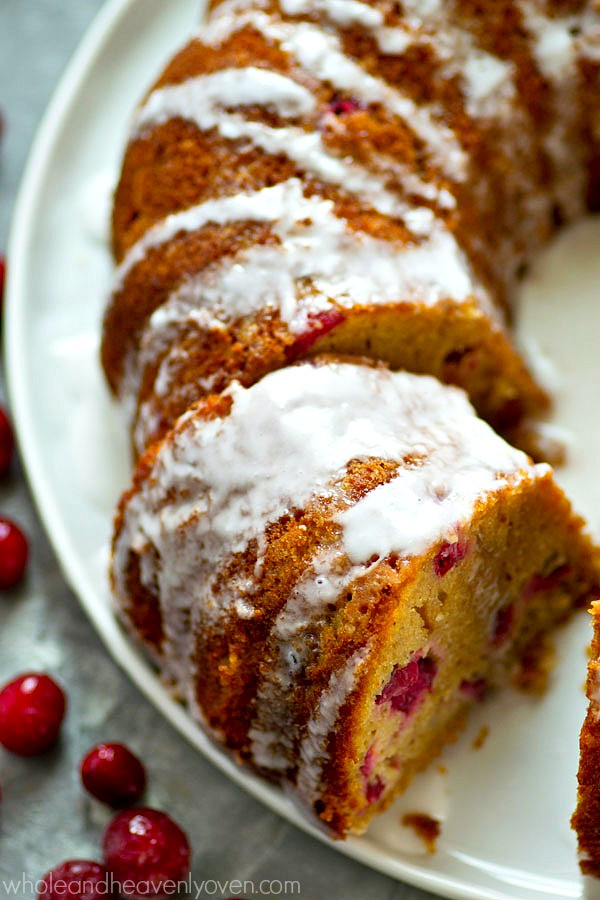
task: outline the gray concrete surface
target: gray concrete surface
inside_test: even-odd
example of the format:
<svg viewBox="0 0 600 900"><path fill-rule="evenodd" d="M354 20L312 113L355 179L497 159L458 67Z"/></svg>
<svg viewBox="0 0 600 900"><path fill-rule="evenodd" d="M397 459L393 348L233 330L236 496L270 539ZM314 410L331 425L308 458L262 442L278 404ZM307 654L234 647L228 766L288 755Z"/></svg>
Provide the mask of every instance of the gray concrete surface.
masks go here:
<svg viewBox="0 0 600 900"><path fill-rule="evenodd" d="M297 880L305 900L420 900L430 895L395 882L337 854L276 817L227 780L175 733L109 658L65 582L40 525L20 468L16 464L10 478L0 483L0 514L15 518L25 528L31 540L31 562L26 581L18 591L0 597L0 683L27 669L44 669L54 673L68 690L69 712L61 744L49 757L26 761L0 751L0 780L3 796L0 826L0 899L9 896L8 880L34 879L66 857L98 858L103 816L84 799L78 783L78 762L87 749L100 740L124 740L140 753L148 767L150 779L149 803L166 809L188 830L194 850L194 879L252 879L257 885L262 879ZM0 0L0 106L5 118L5 134L0 153L0 250L6 246L13 204L31 140L53 89L82 34L101 4L101 0ZM34 897L30 884L15 885L14 897ZM200 897L228 895L209 884ZM246 896L266 896L256 891Z"/></svg>

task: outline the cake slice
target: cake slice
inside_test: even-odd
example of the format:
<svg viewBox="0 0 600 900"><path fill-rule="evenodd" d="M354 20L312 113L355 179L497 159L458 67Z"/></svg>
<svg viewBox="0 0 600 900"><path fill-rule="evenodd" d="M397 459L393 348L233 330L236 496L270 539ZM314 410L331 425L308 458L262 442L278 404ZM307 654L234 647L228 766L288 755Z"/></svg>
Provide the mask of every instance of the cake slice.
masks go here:
<svg viewBox="0 0 600 900"><path fill-rule="evenodd" d="M586 717L580 735L580 761L578 775L578 797L577 808L571 820L578 837L581 870L584 874L600 877L600 677L600 601L596 599L591 606L594 632L590 650L586 688L589 704Z"/></svg>
<svg viewBox="0 0 600 900"><path fill-rule="evenodd" d="M248 390L235 383L226 391L189 409L163 441L141 457L132 488L121 501L113 542L112 577L120 617L149 650L165 676L215 738L264 775L292 785L305 805L338 836L360 832L461 727L470 704L510 678L533 684L546 665L540 654L545 635L577 607L587 603L598 582L596 551L546 465L535 465L478 419L463 392L428 377L390 371L361 361L326 357L273 372Z"/></svg>

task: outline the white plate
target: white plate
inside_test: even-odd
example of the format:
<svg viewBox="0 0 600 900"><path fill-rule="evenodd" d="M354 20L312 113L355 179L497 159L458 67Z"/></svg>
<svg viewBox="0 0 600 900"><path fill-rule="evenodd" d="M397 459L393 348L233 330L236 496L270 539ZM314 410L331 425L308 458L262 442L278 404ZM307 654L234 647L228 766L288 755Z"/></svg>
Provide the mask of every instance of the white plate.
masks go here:
<svg viewBox="0 0 600 900"><path fill-rule="evenodd" d="M18 204L11 241L5 337L10 392L23 456L39 510L67 577L111 653L164 715L219 768L275 811L322 840L326 840L281 792L250 775L219 753L164 690L146 661L117 627L110 610L104 566L114 504L128 476L125 432L106 394L97 364L99 325L111 264L102 239L108 185L117 171L131 108L171 52L188 34L196 19L198 0L111 0L99 15L63 79L35 142ZM576 864L575 841L567 823L574 804L578 733L585 706L582 689L589 624L584 616L560 635L560 662L551 691L540 702L509 693L475 712L466 736L444 755L445 776L434 766L363 837L333 844L336 849L394 877L450 897L499 898L581 897L583 888ZM556 418L579 437L561 480L599 533L600 483L594 477L599 455L597 353L600 311L595 285L600 282L600 222L586 222L567 233L540 264L529 285L522 309L522 335L536 338L562 374ZM402 810L428 811L444 821L436 855L427 856L414 836L398 825ZM473 738L484 724L491 730L483 749L473 750Z"/></svg>

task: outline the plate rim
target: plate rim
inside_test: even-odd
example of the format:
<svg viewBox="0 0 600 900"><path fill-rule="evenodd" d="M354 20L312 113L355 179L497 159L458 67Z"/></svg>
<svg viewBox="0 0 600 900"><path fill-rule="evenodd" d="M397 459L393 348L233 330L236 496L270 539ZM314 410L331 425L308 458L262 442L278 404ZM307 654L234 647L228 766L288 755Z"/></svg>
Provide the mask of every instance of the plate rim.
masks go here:
<svg viewBox="0 0 600 900"><path fill-rule="evenodd" d="M198 729L186 710L170 698L148 661L122 632L109 629L99 613L97 595L76 553L72 550L60 506L45 474L28 398L24 324L27 301L26 263L30 252L35 214L50 162L64 125L93 67L104 51L121 19L144 0L106 0L93 18L59 80L38 126L22 175L12 215L7 248L8 261L3 316L3 346L8 396L23 469L35 507L62 573L111 658L178 733L191 743L205 758L257 800L289 822L331 848L395 880L456 900L513 900L514 895L498 890L473 886L457 876L444 875L401 859L392 858L392 853L365 844L363 838L351 837L343 841L333 840L292 804L282 789L270 785L236 763L212 742L204 746L193 733Z"/></svg>

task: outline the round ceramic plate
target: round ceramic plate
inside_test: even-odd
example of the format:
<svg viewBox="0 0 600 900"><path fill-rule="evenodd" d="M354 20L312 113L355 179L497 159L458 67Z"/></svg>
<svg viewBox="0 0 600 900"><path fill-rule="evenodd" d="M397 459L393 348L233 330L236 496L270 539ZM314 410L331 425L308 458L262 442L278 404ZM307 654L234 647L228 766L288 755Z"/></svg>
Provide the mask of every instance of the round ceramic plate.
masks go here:
<svg viewBox="0 0 600 900"><path fill-rule="evenodd" d="M251 776L218 751L162 687L151 667L118 627L111 612L106 575L107 549L114 505L129 476L125 429L102 384L97 355L100 321L112 269L106 243L110 189L116 177L131 110L164 61L196 24L199 0L111 0L101 12L64 77L35 142L18 203L9 253L10 263L5 330L9 385L22 453L38 507L66 575L111 653L164 715L217 766L272 809L320 839L328 841L279 790ZM576 864L575 840L568 823L574 805L578 734L585 707L582 690L589 625L585 615L558 636L559 661L550 692L538 701L509 692L474 711L467 733L362 837L332 844L337 850L395 877L448 897L499 898L581 897L583 887ZM524 292L519 331L558 396L556 422L570 433L570 460L559 477L596 532L600 521L600 480L594 478L600 445L597 415L600 381L596 378L600 306L595 295L600 278L600 223L589 220L566 232L539 262ZM426 812L443 823L435 854L428 855L418 838L399 823L405 811Z"/></svg>

